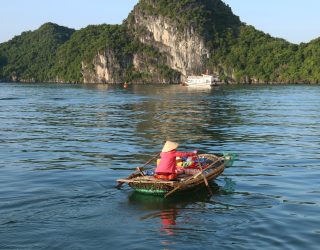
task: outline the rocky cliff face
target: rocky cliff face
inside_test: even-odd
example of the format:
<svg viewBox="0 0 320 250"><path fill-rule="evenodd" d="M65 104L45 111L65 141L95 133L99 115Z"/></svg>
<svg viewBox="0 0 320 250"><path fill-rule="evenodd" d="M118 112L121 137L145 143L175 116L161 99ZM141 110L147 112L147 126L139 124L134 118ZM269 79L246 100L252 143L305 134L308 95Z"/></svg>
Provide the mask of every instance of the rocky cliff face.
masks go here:
<svg viewBox="0 0 320 250"><path fill-rule="evenodd" d="M177 26L168 19L162 16L149 16L136 9L132 14L131 22L128 24L130 29L134 31L136 37L140 42L157 48L161 52L166 55L166 65L175 70L181 73L182 80L185 80L186 77L191 74L198 74L204 71L204 59L209 56L208 51L205 45L204 39L197 34L192 27L187 27L182 31L178 30Z"/></svg>
<svg viewBox="0 0 320 250"><path fill-rule="evenodd" d="M107 49L101 53L98 53L94 58L91 65L85 62L82 62L82 67L83 83L108 83L112 84L121 83L125 77L125 69L131 65L133 59L129 56L118 57L116 53L111 49Z"/></svg>
<svg viewBox="0 0 320 250"><path fill-rule="evenodd" d="M96 55L91 63L82 61L82 67L83 83L102 83L115 84L122 83L129 80L132 83L161 83L165 84L174 83L180 83L180 74L165 65L164 57L159 53L155 53L156 57L150 55L150 51L147 55L143 50L134 52L136 53L121 54L121 56L116 52L109 48Z"/></svg>
<svg viewBox="0 0 320 250"><path fill-rule="evenodd" d="M203 73L206 69L205 62L210 55L203 36L198 33L192 25L184 25L182 29L177 22L163 15L153 15L146 12L141 3L139 3L130 14L124 24L127 28L132 38L143 45L150 47L157 51L160 57L153 57L156 55L146 55L140 51L133 51L131 55L124 58L117 58L113 52L109 50L98 54L93 61L93 70L85 63L82 64L82 69L84 82L95 82L116 83L124 81L126 78L125 72L130 68L136 76L141 75L135 80L129 80L132 82L145 82L150 81L158 83L179 83L185 81L188 75ZM171 74L163 74L163 64L167 67L166 71L171 68Z"/></svg>
<svg viewBox="0 0 320 250"><path fill-rule="evenodd" d="M155 83L175 83L184 82L188 75L199 74L205 72L208 67L211 73L221 71L228 78L233 79L230 67L227 69L217 60L213 58L217 55L216 50L226 38L235 37L241 24L240 19L232 13L232 9L220 0L188 0L180 1L158 0L140 0L123 24L132 40L150 48L158 52L158 54L145 55L142 51L131 51L131 58L120 59L106 53L97 55L94 61L94 71L89 72L83 68L84 76L85 81L95 81L111 83L115 83L124 79L130 79L131 82L142 82L151 81ZM124 71L131 72L132 80Z"/></svg>

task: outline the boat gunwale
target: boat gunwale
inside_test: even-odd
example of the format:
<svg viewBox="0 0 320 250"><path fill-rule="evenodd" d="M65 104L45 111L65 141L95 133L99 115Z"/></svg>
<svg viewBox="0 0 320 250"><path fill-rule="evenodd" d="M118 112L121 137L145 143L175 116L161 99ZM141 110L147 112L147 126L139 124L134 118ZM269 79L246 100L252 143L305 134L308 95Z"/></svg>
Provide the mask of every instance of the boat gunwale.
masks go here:
<svg viewBox="0 0 320 250"><path fill-rule="evenodd" d="M193 175L189 175L186 180L181 179L180 181L172 181L160 180L150 176L139 176L129 179L128 178L124 179L117 179L118 182L126 183L132 188L137 191L139 191L137 185L163 185L162 191L167 192L163 189L168 189L167 193L168 192L178 186L182 184L181 191L187 190L203 184L204 182L203 173L208 180L213 180L223 172L225 168L224 163L224 158L211 154L201 154L200 157L205 157L213 161L208 167L197 173ZM158 189L154 189L154 191L161 190L159 187ZM219 164L218 167L214 165ZM210 171L207 174L206 171Z"/></svg>

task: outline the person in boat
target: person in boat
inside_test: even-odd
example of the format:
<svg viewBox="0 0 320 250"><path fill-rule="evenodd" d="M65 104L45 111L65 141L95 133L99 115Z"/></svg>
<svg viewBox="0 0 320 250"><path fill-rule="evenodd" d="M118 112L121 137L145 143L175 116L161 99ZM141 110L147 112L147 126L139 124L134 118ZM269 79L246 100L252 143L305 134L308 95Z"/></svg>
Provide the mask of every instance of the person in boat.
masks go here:
<svg viewBox="0 0 320 250"><path fill-rule="evenodd" d="M177 178L178 172L177 168L176 157L181 157L179 158L193 156L197 155L197 151L196 150L192 152L180 152L176 150L178 148L179 144L171 141L166 141L166 142L162 150L161 155L160 153L161 158L160 162L155 171L155 175L154 176L159 179L173 180Z"/></svg>

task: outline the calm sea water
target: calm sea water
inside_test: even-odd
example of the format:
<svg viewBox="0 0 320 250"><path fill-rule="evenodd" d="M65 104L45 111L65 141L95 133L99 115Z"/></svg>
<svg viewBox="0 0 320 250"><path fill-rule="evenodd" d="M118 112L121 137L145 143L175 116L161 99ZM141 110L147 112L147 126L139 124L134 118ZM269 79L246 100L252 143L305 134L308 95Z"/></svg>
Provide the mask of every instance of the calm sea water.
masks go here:
<svg viewBox="0 0 320 250"><path fill-rule="evenodd" d="M287 86L225 86L210 90L193 91L179 86L136 86L125 89L100 85L88 86L76 85L13 84L1 83L0 88L0 249L244 249L320 249L320 86L291 85ZM167 138L181 143L180 150L192 150L197 149L201 152L229 152L238 154L238 160L211 184L214 196L208 199L204 190L177 198L165 199L136 194L125 185L121 190L115 189L115 179L128 176L135 167L144 163L159 151Z"/></svg>

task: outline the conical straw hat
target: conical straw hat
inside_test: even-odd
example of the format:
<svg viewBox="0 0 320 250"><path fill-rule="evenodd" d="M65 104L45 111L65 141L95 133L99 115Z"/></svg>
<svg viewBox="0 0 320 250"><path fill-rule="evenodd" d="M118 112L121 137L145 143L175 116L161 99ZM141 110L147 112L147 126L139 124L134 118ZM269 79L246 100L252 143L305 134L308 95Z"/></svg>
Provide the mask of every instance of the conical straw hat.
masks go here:
<svg viewBox="0 0 320 250"><path fill-rule="evenodd" d="M162 152L168 152L175 149L179 146L179 144L174 142L168 141L167 140L162 150Z"/></svg>

